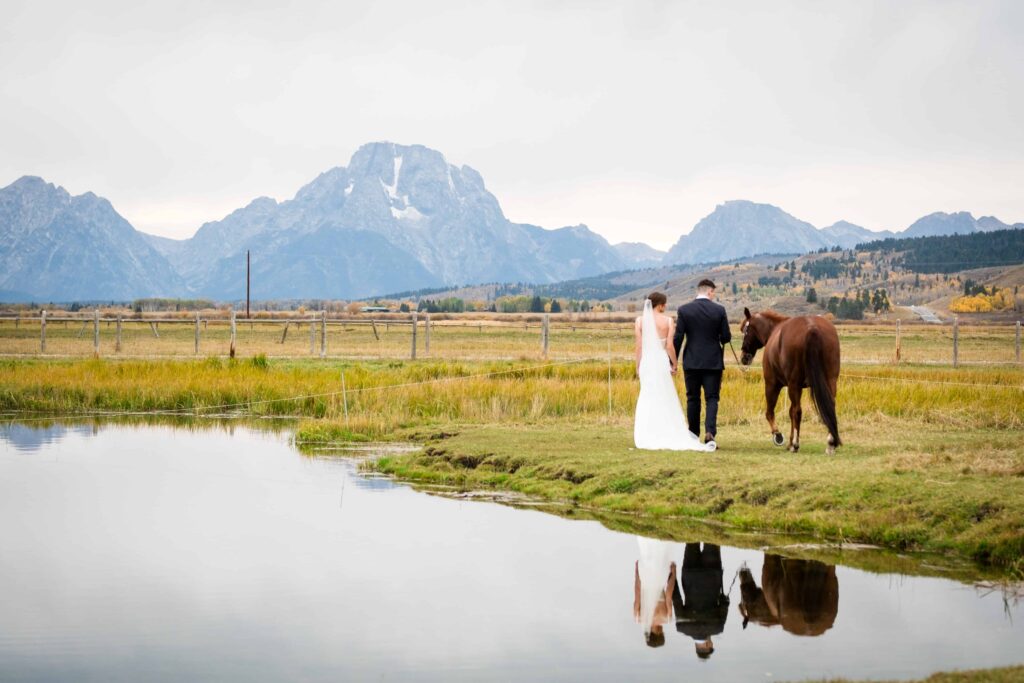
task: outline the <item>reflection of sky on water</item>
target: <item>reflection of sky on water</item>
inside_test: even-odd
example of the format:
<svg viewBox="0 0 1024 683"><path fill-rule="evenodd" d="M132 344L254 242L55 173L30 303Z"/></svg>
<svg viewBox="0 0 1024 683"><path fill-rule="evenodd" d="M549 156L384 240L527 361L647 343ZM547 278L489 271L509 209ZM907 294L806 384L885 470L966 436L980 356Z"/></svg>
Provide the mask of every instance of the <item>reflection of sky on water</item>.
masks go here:
<svg viewBox="0 0 1024 683"><path fill-rule="evenodd" d="M1012 606L1012 622L1004 613L1000 595L981 597L975 589L939 579L898 577L838 567L839 608L833 626L819 637L802 637L752 623L743 630L736 582L724 630L709 661L697 660L692 639L667 628L665 646L651 650L632 614L636 537L609 531L599 525L485 503L444 499L358 477L349 461L300 456L285 437L246 430L198 432L161 427L104 427L93 437L68 432L63 440L40 441L38 457L26 458L8 435L0 445L0 643L0 678L137 680L240 679L253 680L403 678L426 679L782 680L812 677L912 677L943 669L1019 663L1024 607ZM743 561L760 583L763 553L723 547L722 560L726 590ZM681 565L684 545L667 543L667 553Z"/></svg>

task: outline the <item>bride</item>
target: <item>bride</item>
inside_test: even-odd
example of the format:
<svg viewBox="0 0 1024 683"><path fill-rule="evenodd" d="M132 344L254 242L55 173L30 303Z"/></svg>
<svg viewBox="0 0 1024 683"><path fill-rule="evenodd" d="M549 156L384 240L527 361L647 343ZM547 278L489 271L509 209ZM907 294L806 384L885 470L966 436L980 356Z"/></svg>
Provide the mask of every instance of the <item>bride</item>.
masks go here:
<svg viewBox="0 0 1024 683"><path fill-rule="evenodd" d="M637 372L640 383L640 391L635 413L634 436L635 444L638 449L656 450L660 449L708 451L714 450L714 444L703 444L687 427L673 378L676 362L673 344L674 320L664 314L667 297L659 292L653 292L645 301L643 315L636 320L635 327Z"/></svg>

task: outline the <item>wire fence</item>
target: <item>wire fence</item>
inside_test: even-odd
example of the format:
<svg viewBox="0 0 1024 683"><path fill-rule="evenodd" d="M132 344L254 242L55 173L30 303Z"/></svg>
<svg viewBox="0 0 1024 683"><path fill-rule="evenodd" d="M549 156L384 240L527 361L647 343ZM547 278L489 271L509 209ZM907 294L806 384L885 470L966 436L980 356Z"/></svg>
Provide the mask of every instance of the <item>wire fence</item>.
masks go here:
<svg viewBox="0 0 1024 683"><path fill-rule="evenodd" d="M382 318L330 318L324 313L303 317L267 317L243 319L230 315L157 316L135 317L102 315L97 311L84 315L68 314L0 317L0 355L20 357L84 357L165 358L263 355L282 358L497 360L569 359L603 357L622 360L634 357L634 325L630 321L576 320L543 314L538 320L492 318L431 320L427 314ZM858 364L906 363L960 365L1021 364L1021 323L994 325L965 325L956 320L951 324L838 324L843 362ZM739 347L738 325L733 325L734 346ZM725 354L726 365L736 365L731 353Z"/></svg>

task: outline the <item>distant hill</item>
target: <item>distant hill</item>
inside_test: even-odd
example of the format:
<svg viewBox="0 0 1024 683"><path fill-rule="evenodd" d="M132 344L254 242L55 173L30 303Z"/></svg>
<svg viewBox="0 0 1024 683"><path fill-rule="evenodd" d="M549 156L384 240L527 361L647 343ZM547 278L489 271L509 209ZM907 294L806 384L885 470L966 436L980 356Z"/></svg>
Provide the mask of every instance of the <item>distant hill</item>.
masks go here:
<svg viewBox="0 0 1024 683"><path fill-rule="evenodd" d="M1024 263L1024 230L1010 229L998 231L910 238L894 238L858 245L858 250L882 252L900 252L901 256L894 262L909 270L920 273L949 273L978 268L1010 265Z"/></svg>
<svg viewBox="0 0 1024 683"><path fill-rule="evenodd" d="M849 248L859 243L896 236L892 231L872 231L846 221L839 221L831 225L820 229L821 235L831 244L827 246L837 246L845 248Z"/></svg>
<svg viewBox="0 0 1024 683"><path fill-rule="evenodd" d="M987 216L976 219L968 212L945 213L941 212L936 212L923 217L916 221L904 231L893 236L896 237L917 237L955 235L966 235L981 232L991 232L1001 230L1024 228L1024 223L1009 225L992 216Z"/></svg>
<svg viewBox="0 0 1024 683"><path fill-rule="evenodd" d="M117 213L108 201L91 193L76 196L39 178L26 176L0 190L0 290L7 290L6 300L127 300L142 296L179 296L187 292L186 284L163 255L158 252L146 238Z"/></svg>
<svg viewBox="0 0 1024 683"><path fill-rule="evenodd" d="M976 221L969 212L959 212L951 214L936 212L917 220L902 233L899 237L913 237L936 236L958 234L969 234L976 231Z"/></svg>
<svg viewBox="0 0 1024 683"><path fill-rule="evenodd" d="M726 201L698 223L689 234L682 236L664 257L664 264L687 264L718 262L762 254L783 253L804 253L835 246L850 247L876 234L864 228L842 221L820 230L809 223L798 219L775 206L742 200Z"/></svg>
<svg viewBox="0 0 1024 683"><path fill-rule="evenodd" d="M644 268L659 265L663 262L666 252L654 248L644 243L636 242L622 242L612 246L629 266L635 268Z"/></svg>
<svg viewBox="0 0 1024 683"><path fill-rule="evenodd" d="M875 240L846 249L809 253L796 256L756 257L725 264L681 267L657 286L669 296L671 306L692 298L699 278L711 277L719 286L716 296L735 320L747 305L753 310L770 308L789 315L820 313L836 298L842 318L843 300L872 298L881 291L896 309L887 309L878 314L883 318L896 315L916 319L909 306L926 306L943 317L950 315L951 302L963 295L966 287L997 287L1008 291L1017 305L983 314L992 320L1017 320L1024 308L1024 230L1012 229L981 233ZM617 310L638 310L651 286L639 285L635 289L616 295L610 303ZM869 308L862 313L869 318L877 314Z"/></svg>

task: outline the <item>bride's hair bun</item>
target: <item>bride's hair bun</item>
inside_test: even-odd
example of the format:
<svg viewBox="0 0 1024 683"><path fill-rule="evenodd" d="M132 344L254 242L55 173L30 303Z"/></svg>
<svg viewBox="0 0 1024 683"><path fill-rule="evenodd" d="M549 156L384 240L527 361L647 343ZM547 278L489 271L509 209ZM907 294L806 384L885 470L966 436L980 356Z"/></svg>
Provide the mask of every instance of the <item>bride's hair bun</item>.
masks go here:
<svg viewBox="0 0 1024 683"><path fill-rule="evenodd" d="M656 307L667 303L667 296L663 293L655 291L649 294L647 298L651 301L652 307Z"/></svg>

